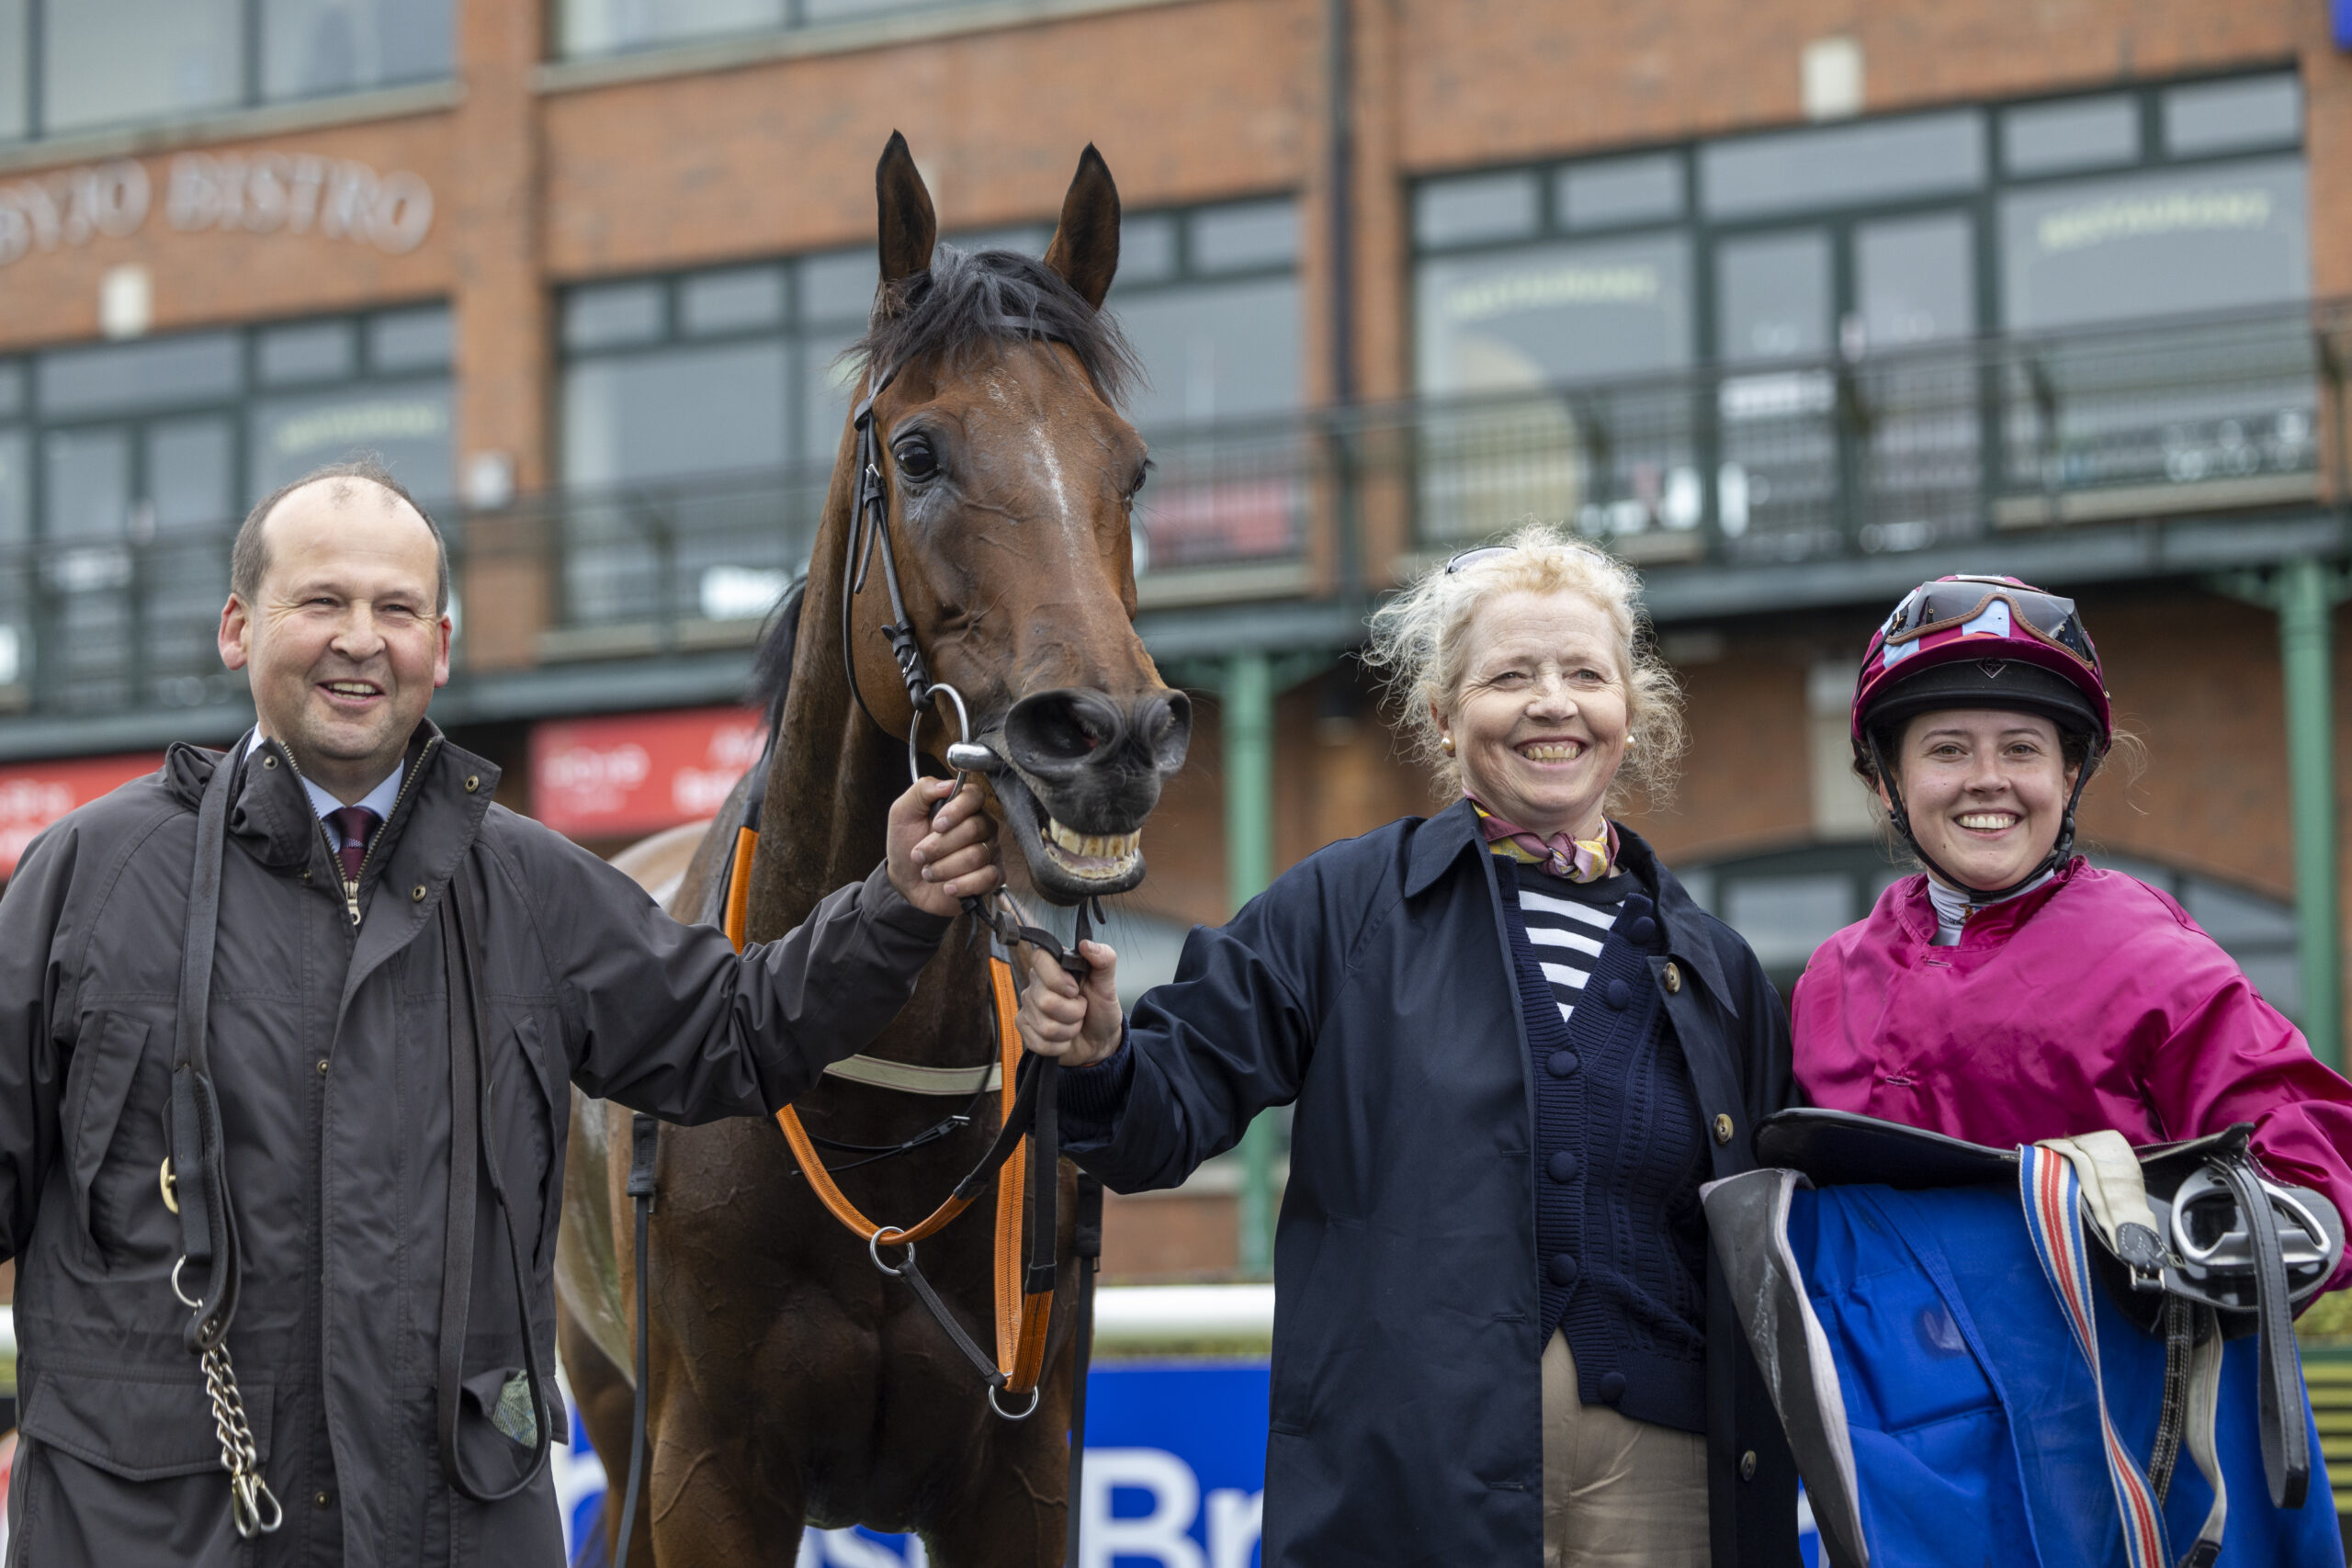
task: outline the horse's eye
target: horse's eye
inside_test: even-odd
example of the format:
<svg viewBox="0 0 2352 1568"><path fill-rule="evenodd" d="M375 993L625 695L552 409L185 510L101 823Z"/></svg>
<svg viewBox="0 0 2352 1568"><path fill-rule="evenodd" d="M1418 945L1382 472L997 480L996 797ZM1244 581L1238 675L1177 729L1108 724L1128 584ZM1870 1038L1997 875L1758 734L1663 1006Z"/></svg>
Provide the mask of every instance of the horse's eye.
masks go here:
<svg viewBox="0 0 2352 1568"><path fill-rule="evenodd" d="M909 436L897 444L892 450L899 471L910 479L920 480L932 477L939 470L936 456L928 440L919 436Z"/></svg>

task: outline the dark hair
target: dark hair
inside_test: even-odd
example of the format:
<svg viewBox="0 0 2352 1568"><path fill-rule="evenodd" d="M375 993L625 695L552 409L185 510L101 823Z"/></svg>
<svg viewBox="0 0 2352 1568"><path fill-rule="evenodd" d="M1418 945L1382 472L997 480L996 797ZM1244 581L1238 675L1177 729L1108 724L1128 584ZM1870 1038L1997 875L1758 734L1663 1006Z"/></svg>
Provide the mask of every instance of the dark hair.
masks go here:
<svg viewBox="0 0 2352 1568"><path fill-rule="evenodd" d="M231 568L231 593L249 607L253 604L269 563L264 525L275 507L294 491L322 480L346 481L336 488L335 500L346 499L352 480L371 483L390 493L416 512L434 538L436 554L436 615L447 612L450 596L450 570L447 545L438 525L376 454L362 454L346 460L319 467L273 491L252 508L240 526L232 547Z"/></svg>
<svg viewBox="0 0 2352 1568"><path fill-rule="evenodd" d="M943 243L935 246L930 266L878 291L868 331L848 353L865 370L895 369L920 356L935 355L950 367L968 350L982 344L1034 339L1069 344L1102 398L1117 406L1130 383L1140 378L1140 364L1113 318L1092 307L1063 278L1042 262L1015 252L998 250L967 253Z"/></svg>

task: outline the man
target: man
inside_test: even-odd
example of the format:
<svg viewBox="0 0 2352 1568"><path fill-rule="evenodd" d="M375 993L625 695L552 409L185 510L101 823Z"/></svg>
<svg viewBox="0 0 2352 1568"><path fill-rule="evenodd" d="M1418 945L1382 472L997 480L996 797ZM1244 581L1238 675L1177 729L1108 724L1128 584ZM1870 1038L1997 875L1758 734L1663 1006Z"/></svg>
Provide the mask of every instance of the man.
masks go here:
<svg viewBox="0 0 2352 1568"><path fill-rule="evenodd" d="M893 805L885 866L825 900L798 931L739 957L718 930L675 923L620 873L492 801L498 770L444 739L424 714L448 672L447 566L437 530L381 469L358 464L322 471L263 502L239 532L219 640L223 662L249 673L257 728L226 756L175 745L161 771L67 817L29 847L0 907L0 1255L16 1258L22 1440L10 1495L11 1562L111 1568L135 1563L556 1564L561 1554L552 1485L544 1470L508 1502L472 1502L447 1482L439 1414L458 1411L462 1473L477 1496L526 1477L545 1409L533 1416L523 1318L552 1378L552 1264L571 1086L678 1122L771 1112L873 1037L899 1009L965 896L994 887L993 830L973 795L926 783ZM175 1280L184 1239L163 1171L196 1161L171 1138L176 1005L201 796L220 767L232 768L210 986L209 1052L243 1267L228 1349L260 1470L285 1521L247 1546L234 1528L216 1406L183 1336L205 1270ZM479 979L484 1147L454 1146L449 942L469 929ZM440 1362L449 1181L477 1177L471 1291L458 1350L463 1397ZM503 1176L504 1215L491 1190L489 1157Z"/></svg>

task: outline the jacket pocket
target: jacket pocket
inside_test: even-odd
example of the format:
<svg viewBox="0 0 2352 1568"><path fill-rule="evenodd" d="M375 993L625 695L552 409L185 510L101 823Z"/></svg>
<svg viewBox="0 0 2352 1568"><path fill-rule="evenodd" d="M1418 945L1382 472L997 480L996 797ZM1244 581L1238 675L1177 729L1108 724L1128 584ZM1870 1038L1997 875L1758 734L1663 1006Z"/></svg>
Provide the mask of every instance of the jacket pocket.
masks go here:
<svg viewBox="0 0 2352 1568"><path fill-rule="evenodd" d="M1324 1257L1326 1249L1340 1243L1328 1232L1327 1222L1297 1225L1277 1248L1277 1303L1270 1367L1269 1425L1275 1433L1304 1435L1310 1427L1317 1383L1329 1373L1331 1329L1354 1305L1329 1298L1330 1269Z"/></svg>
<svg viewBox="0 0 2352 1568"><path fill-rule="evenodd" d="M93 1217L92 1190L115 1138L151 1032L146 1020L126 1013L100 1014L96 1030L85 1031L74 1054L62 1116L68 1177L78 1218L95 1241L99 1236Z"/></svg>
<svg viewBox="0 0 2352 1568"><path fill-rule="evenodd" d="M535 1011L522 1014L511 1027L493 1027L492 1050L486 1061L492 1080L492 1142L517 1234L528 1250L526 1258L535 1276L547 1268L559 1217L561 1172L559 1152L570 1109L568 1082L559 1074L551 1074L543 1059L548 1033L542 1015Z"/></svg>
<svg viewBox="0 0 2352 1568"><path fill-rule="evenodd" d="M23 1434L122 1480L144 1483L220 1469L220 1449L205 1387L197 1378L164 1380L49 1370L30 1380L19 1424ZM258 1458L266 1461L269 1454L272 1400L268 1387L247 1382L241 1391Z"/></svg>

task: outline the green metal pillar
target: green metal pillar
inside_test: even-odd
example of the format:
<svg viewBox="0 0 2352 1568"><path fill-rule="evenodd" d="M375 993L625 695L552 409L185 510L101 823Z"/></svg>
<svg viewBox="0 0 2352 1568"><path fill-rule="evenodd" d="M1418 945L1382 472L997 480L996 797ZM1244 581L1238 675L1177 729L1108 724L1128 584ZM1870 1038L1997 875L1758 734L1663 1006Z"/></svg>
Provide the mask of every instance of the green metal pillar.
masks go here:
<svg viewBox="0 0 2352 1568"><path fill-rule="evenodd" d="M2333 571L2318 559L2301 559L2282 564L2274 584L2281 646L2294 856L2300 969L2304 1032L2318 1060L2341 1071L2344 1060L2341 975L2341 926L2335 765L2335 734L2332 699L2332 611L2343 592Z"/></svg>
<svg viewBox="0 0 2352 1568"><path fill-rule="evenodd" d="M1236 910L1270 884L1272 867L1272 716L1273 673L1270 658L1264 651L1239 651L1228 657L1222 672L1221 699L1228 903ZM1241 1140L1242 1179L1238 1219L1238 1268L1246 1274L1261 1277L1272 1270L1271 1221L1274 1127L1263 1115L1253 1121Z"/></svg>

